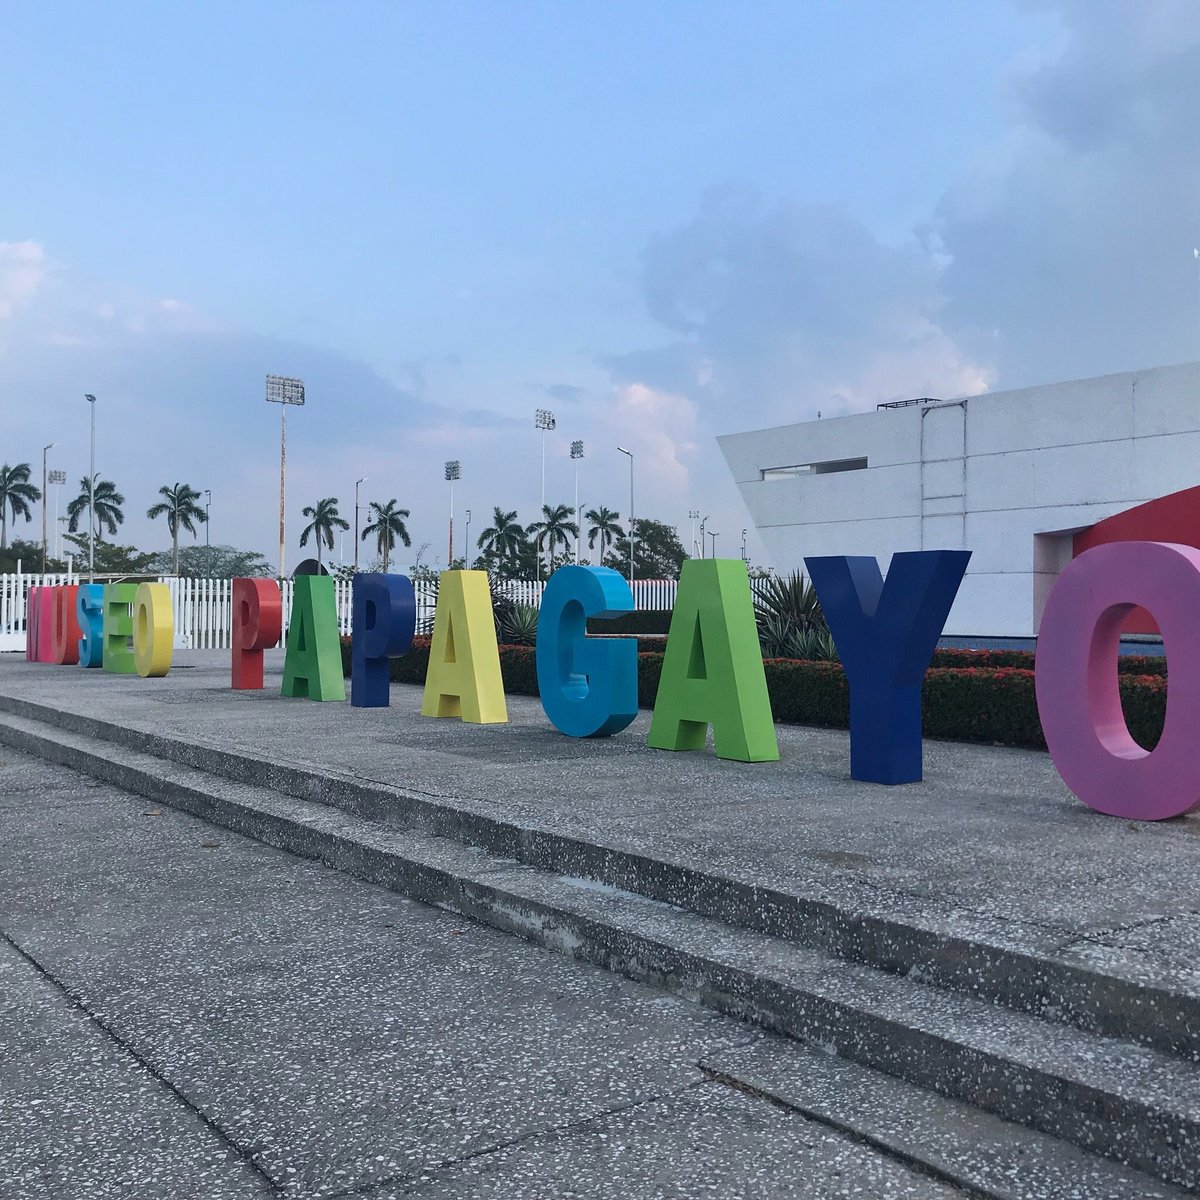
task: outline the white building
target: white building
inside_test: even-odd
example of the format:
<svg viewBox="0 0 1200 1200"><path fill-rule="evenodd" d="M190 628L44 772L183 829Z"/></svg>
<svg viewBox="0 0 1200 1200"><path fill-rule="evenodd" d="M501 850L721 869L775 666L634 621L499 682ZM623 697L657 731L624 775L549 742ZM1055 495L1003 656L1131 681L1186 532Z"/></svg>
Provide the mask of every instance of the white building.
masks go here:
<svg viewBox="0 0 1200 1200"><path fill-rule="evenodd" d="M959 399L910 401L871 412L724 436L718 441L759 533L780 571L802 566L805 555L876 555L884 570L893 551L925 549L970 549L973 558L944 632L965 637L1028 637L1036 633L1045 598L1058 572L1079 548L1075 535L1124 510L1200 484L1200 362ZM1200 490L1168 502L1175 522L1162 540L1199 542L1180 533L1181 524L1200 533ZM1153 538L1160 504L1143 517L1136 536ZM1115 540L1095 530L1082 540Z"/></svg>

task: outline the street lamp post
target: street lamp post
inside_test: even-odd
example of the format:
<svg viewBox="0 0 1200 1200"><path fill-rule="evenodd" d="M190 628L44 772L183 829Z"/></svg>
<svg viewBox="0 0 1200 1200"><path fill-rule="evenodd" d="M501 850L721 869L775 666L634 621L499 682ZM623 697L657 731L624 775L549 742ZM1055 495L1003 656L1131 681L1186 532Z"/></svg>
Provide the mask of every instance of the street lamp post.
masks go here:
<svg viewBox="0 0 1200 1200"><path fill-rule="evenodd" d="M716 557L716 549L715 551L716 540L719 535L719 532L710 531L709 535L712 539L712 552L711 556L714 560Z"/></svg>
<svg viewBox="0 0 1200 1200"><path fill-rule="evenodd" d="M286 479L286 410L289 405L303 406L305 402L305 390L303 380L275 375L266 375L266 401L280 404L281 414L280 496L279 517L279 575L281 579L285 578L285 501Z"/></svg>
<svg viewBox="0 0 1200 1200"><path fill-rule="evenodd" d="M705 530L706 524L709 519L709 515L705 515L700 522L700 539L699 543L700 549L700 557L702 560L705 556Z"/></svg>
<svg viewBox="0 0 1200 1200"><path fill-rule="evenodd" d="M472 516L471 511L468 507L465 511L466 515L465 532L466 553L464 559L466 566L470 569L470 556L472 552L472 548L470 538L470 527Z"/></svg>
<svg viewBox="0 0 1200 1200"><path fill-rule="evenodd" d="M359 490L361 483L367 481L367 477L362 477L355 482L355 516L354 549L354 572L357 573L359 564L359 542L360 538L359 529L360 514L359 497Z"/></svg>
<svg viewBox="0 0 1200 1200"><path fill-rule="evenodd" d="M44 575L46 571L47 545L47 507L48 473L47 460L48 450L54 447L55 443L51 443L43 448L43 486L41 496L42 533L42 558L41 569Z"/></svg>
<svg viewBox="0 0 1200 1200"><path fill-rule="evenodd" d="M449 532L448 559L448 569L453 569L454 555L453 556L454 540L454 482L461 478L461 464L459 460L447 460L445 464L445 479L450 483Z"/></svg>
<svg viewBox="0 0 1200 1200"><path fill-rule="evenodd" d="M94 552L95 530L94 502L95 480L95 415L96 397L92 394L85 394L85 400L90 404L90 460L89 483L89 583L94 582Z"/></svg>
<svg viewBox="0 0 1200 1200"><path fill-rule="evenodd" d="M696 545L696 522L699 517L699 510L690 509L688 515L691 525L691 537L690 541L691 547L691 553L693 556L697 554Z"/></svg>
<svg viewBox="0 0 1200 1200"><path fill-rule="evenodd" d="M555 414L550 410L538 408L535 412L535 428L541 431L542 439L541 503L544 508L546 501L545 474L545 459L546 432L556 428L556 421Z"/></svg>
<svg viewBox="0 0 1200 1200"><path fill-rule="evenodd" d="M206 498L205 511L206 544L205 567L205 571L208 578L212 578L211 561L210 514L211 506L211 489L204 489L204 494Z"/></svg>
<svg viewBox="0 0 1200 1200"><path fill-rule="evenodd" d="M747 540L747 529L743 527L742 534L742 553L741 555L744 562L748 561L747 556L747 550L746 546Z"/></svg>
<svg viewBox="0 0 1200 1200"><path fill-rule="evenodd" d="M575 550L575 564L579 566L580 553L581 519L579 504L579 462L584 456L584 444L582 440L576 440L571 443L570 457L575 463L575 519L577 527Z"/></svg>
<svg viewBox="0 0 1200 1200"><path fill-rule="evenodd" d="M618 450L629 458L630 474L629 540L629 581L631 588L634 580L634 555L635 537L634 514L634 457L632 451L618 445Z"/></svg>

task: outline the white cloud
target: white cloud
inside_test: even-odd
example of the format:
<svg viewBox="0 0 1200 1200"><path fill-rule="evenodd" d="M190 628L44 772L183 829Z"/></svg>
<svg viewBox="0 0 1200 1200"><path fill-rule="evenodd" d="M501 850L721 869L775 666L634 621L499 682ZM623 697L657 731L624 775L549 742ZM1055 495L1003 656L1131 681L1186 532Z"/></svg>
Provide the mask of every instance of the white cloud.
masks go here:
<svg viewBox="0 0 1200 1200"><path fill-rule="evenodd" d="M0 242L0 319L11 319L18 309L27 305L41 285L47 274L48 266L43 248L34 241Z"/></svg>

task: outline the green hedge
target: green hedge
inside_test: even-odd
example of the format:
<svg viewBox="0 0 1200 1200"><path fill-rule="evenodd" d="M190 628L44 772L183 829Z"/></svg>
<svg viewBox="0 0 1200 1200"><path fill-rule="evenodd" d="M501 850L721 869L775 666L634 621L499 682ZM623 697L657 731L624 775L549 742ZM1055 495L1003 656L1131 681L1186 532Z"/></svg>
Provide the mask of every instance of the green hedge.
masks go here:
<svg viewBox="0 0 1200 1200"><path fill-rule="evenodd" d="M923 690L923 726L927 737L1045 749L1036 703L1033 671L1022 667L982 665L961 667L936 665L943 654L1011 654L1016 652L939 651L934 665L926 674ZM781 723L846 728L849 723L849 691L841 664L769 659L764 665L774 718ZM1152 749L1161 733L1167 694L1166 673L1138 674L1123 671L1118 678L1122 704L1131 735L1144 747ZM530 647L500 646L500 664L506 693L537 696L535 651ZM406 655L391 660L390 678L395 682L423 684L428 664L430 639L420 636ZM660 652L643 652L638 655L639 705L652 708L657 693L664 655ZM350 639L342 638L343 672L350 672Z"/></svg>
<svg viewBox="0 0 1200 1200"><path fill-rule="evenodd" d="M934 668L1014 668L1028 670L1034 670L1035 655L1032 651L1002 650L937 649L934 654L930 665ZM1167 676L1167 660L1165 656L1133 655L1118 656L1118 672L1124 675L1147 676Z"/></svg>

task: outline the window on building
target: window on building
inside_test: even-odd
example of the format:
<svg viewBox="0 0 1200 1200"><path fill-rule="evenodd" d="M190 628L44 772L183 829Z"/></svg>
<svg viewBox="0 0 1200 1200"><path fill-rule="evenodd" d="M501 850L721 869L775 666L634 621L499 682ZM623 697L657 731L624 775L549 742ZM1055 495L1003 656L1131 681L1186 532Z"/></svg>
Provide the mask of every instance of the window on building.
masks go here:
<svg viewBox="0 0 1200 1200"><path fill-rule="evenodd" d="M766 468L761 469L760 476L763 481L779 480L801 476L860 470L868 468L868 459L863 457Z"/></svg>

